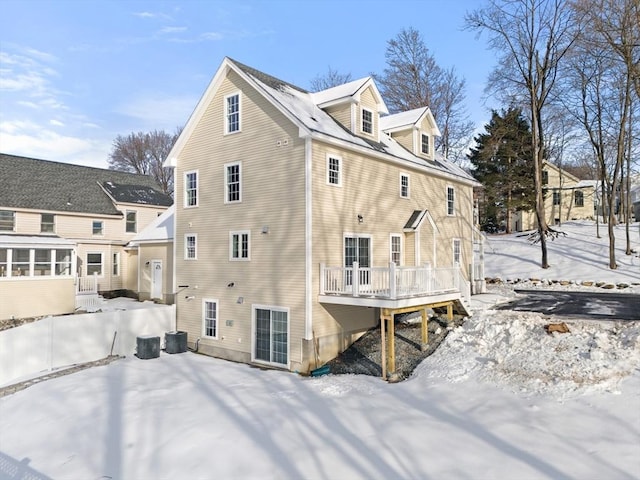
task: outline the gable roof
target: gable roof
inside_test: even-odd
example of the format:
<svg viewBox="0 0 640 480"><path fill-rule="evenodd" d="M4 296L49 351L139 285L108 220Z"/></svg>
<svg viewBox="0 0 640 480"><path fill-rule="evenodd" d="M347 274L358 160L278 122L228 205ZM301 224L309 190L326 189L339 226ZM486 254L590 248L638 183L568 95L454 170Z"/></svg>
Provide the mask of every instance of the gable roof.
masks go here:
<svg viewBox="0 0 640 480"><path fill-rule="evenodd" d="M384 116L380 118L380 129L386 132L400 131L420 125L425 118L428 118L430 124L435 131L434 134L438 136L442 136L438 128L432 113L429 107L421 107L419 108L394 114Z"/></svg>
<svg viewBox="0 0 640 480"><path fill-rule="evenodd" d="M0 208L20 208L40 210L95 214L122 215L112 201L167 207L173 203L172 198L162 192L151 176L43 160L0 153Z"/></svg>
<svg viewBox="0 0 640 480"><path fill-rule="evenodd" d="M144 243L159 243L172 241L174 237L174 225L175 205L172 205L160 215L156 217L153 221L133 238L129 245L134 246Z"/></svg>
<svg viewBox="0 0 640 480"><path fill-rule="evenodd" d="M178 158L187 141L204 115L218 88L228 73L232 70L260 93L277 109L295 125L299 128L300 136L313 138L371 155L390 161L410 162L414 167L427 169L434 174L451 178L474 185L479 184L474 178L462 169L436 153L434 161L430 161L413 154L387 135L381 135L378 143L353 134L317 105L317 98L326 100L325 104L340 95L350 93L354 95L371 85L377 91L374 81L369 77L337 87L313 94L291 84L261 72L229 58L226 56L189 119L185 127L165 161L165 166L176 166Z"/></svg>
<svg viewBox="0 0 640 480"><path fill-rule="evenodd" d="M367 77L356 80L311 94L312 101L319 107L324 108L333 105L360 100L360 95L368 88L372 88L378 107L378 113L388 113L388 110L372 77Z"/></svg>

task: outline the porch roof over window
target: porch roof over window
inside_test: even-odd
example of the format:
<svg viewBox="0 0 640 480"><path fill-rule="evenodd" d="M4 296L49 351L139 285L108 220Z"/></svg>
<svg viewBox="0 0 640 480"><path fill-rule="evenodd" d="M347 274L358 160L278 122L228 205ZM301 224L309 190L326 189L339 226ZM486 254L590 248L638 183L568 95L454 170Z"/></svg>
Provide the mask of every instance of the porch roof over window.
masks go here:
<svg viewBox="0 0 640 480"><path fill-rule="evenodd" d="M76 242L53 235L0 235L0 248L59 248L63 247L72 248L76 246Z"/></svg>
<svg viewBox="0 0 640 480"><path fill-rule="evenodd" d="M409 232L416 231L421 225L425 218L428 220L435 232L437 232L437 227L430 214L428 210L414 210L409 219L403 228L404 232Z"/></svg>

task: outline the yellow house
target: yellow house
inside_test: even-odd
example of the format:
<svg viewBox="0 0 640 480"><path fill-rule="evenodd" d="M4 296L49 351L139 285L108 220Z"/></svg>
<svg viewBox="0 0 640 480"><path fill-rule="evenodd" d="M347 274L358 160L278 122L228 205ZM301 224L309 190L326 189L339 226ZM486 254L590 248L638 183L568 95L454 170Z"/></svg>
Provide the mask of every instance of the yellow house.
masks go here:
<svg viewBox="0 0 640 480"><path fill-rule="evenodd" d="M138 289L136 250L129 250L125 247L135 235L172 204L172 199L160 191L155 181L149 176L42 160L0 153L0 319L20 318L70 313L101 292Z"/></svg>
<svg viewBox="0 0 640 480"><path fill-rule="evenodd" d="M545 217L548 225L556 225L570 220L593 219L596 190L596 182L592 180L581 180L557 166L545 161L543 162L542 181L545 194ZM512 218L512 231L524 231L537 229L535 210L518 212Z"/></svg>
<svg viewBox="0 0 640 480"><path fill-rule="evenodd" d="M440 306L466 314L473 251L472 240L474 233L472 188L478 182L434 151L434 137L440 134L428 107L391 116L371 76L314 94L225 57L164 164L175 167L175 283L178 329L188 332L188 343L202 353L242 362L304 372L336 356L369 329L381 323L392 334L394 313Z"/></svg>

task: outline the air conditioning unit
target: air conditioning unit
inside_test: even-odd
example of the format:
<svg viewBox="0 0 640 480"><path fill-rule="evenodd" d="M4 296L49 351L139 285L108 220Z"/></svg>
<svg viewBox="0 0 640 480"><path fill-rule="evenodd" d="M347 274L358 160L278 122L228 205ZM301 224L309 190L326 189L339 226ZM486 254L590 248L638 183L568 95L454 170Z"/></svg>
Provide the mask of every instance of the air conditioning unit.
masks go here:
<svg viewBox="0 0 640 480"><path fill-rule="evenodd" d="M137 336L137 357L141 359L147 359L158 358L160 354L160 337L158 336L146 335L148 336Z"/></svg>
<svg viewBox="0 0 640 480"><path fill-rule="evenodd" d="M187 332L183 331L171 331L165 333L165 349L166 353L172 354L179 353L183 353L187 351Z"/></svg>

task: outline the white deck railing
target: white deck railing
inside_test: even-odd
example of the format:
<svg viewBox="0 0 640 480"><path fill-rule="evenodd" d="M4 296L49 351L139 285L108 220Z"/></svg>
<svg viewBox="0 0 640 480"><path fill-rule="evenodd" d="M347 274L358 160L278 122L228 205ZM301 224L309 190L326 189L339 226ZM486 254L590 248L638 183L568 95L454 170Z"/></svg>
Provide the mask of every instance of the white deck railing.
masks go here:
<svg viewBox="0 0 640 480"><path fill-rule="evenodd" d="M98 294L98 278L97 274L93 274L95 275L84 277L77 277L76 288L76 294L79 295Z"/></svg>
<svg viewBox="0 0 640 480"><path fill-rule="evenodd" d="M320 281L320 295L344 295L356 297L361 296L390 299L424 296L457 291L467 297L466 291L468 287L459 267L434 269L429 266L411 267L398 267L392 262L386 267L360 267L357 261L350 267L332 267L321 264Z"/></svg>

